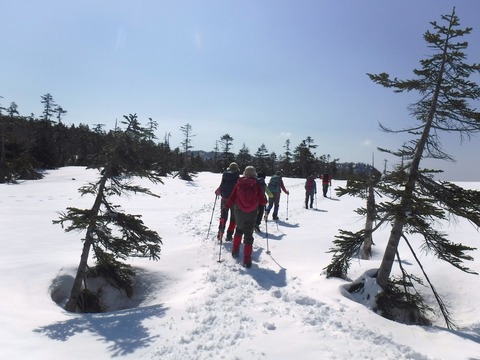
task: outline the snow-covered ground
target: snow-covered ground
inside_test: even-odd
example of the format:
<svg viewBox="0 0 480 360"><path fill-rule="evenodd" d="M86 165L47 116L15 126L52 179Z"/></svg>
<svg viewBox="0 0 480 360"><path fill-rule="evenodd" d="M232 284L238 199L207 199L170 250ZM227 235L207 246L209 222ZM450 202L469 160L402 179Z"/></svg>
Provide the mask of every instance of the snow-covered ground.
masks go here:
<svg viewBox="0 0 480 360"><path fill-rule="evenodd" d="M229 253L232 244L226 243L221 248L214 239L219 218L219 201L215 202L214 192L220 181L220 174L200 173L191 183L169 177L157 185L139 182L161 195L161 199L145 196L115 199L128 212L142 215L146 225L159 233L163 240L161 260L156 262L133 258L132 265L139 270L136 296L128 302L115 298L110 299L111 305L119 310L100 314L74 314L66 312L52 300L65 297L80 256L83 234L65 232L51 221L69 206L87 208L92 206L92 197L81 197L76 189L97 177L96 171L78 167L68 167L46 173L43 180L23 182L17 185L0 185L0 359L246 359L480 359L480 280L478 276L465 274L431 257L423 256L422 260L431 279L448 305L460 331L447 330L440 316L433 319L434 325L429 327L409 326L389 321L375 314L364 306L342 296L341 286L347 282L339 279L327 279L322 271L332 257L327 252L338 229L358 230L365 221L352 211L362 204L361 200L347 197L317 198L313 209L304 209L304 179L284 178L290 196L282 195L279 223L268 222L268 240L262 223L263 235L255 235L252 269L245 269ZM375 236L374 258L368 261L354 260L349 274L353 280L369 269L378 267L388 235L386 228ZM461 221L456 224L441 224L452 240L479 247L480 234L470 224ZM405 267L420 276L420 271L408 250L401 247ZM472 253L476 261L466 264L480 273L480 249ZM461 185L479 189L479 183L465 183ZM430 304L436 306L429 291L425 288ZM334 187L345 184L341 181L334 181Z"/></svg>

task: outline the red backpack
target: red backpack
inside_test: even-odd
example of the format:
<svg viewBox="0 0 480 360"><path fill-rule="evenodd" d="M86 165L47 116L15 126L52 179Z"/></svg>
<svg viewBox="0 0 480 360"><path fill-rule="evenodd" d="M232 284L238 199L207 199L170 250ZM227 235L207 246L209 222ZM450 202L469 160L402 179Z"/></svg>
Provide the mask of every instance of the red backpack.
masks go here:
<svg viewBox="0 0 480 360"><path fill-rule="evenodd" d="M237 184L237 196L236 203L240 210L245 212L249 212L253 211L258 208L259 202L259 186L256 179L248 177L243 177L245 178L240 178Z"/></svg>

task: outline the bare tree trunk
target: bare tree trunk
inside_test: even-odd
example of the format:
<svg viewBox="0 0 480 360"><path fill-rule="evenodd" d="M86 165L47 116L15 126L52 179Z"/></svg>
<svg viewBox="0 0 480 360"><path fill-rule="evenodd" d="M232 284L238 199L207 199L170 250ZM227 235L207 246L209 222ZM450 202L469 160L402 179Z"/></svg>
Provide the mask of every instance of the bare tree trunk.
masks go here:
<svg viewBox="0 0 480 360"><path fill-rule="evenodd" d="M372 254L371 253L371 249L373 241L372 237L372 233L375 216L375 195L373 186L369 186L368 190L367 205L367 209L365 229L365 238L363 244L362 259L370 259Z"/></svg>

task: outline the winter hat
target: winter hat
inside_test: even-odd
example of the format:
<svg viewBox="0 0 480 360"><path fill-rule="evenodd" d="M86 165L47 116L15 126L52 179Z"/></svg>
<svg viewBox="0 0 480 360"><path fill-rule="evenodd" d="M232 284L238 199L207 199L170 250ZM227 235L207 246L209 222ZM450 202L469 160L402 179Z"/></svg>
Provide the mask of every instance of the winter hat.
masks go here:
<svg viewBox="0 0 480 360"><path fill-rule="evenodd" d="M230 163L230 164L227 170L237 172L239 171L239 167L238 167L237 163L234 162Z"/></svg>
<svg viewBox="0 0 480 360"><path fill-rule="evenodd" d="M281 171L277 171L276 174L278 176L282 176L283 174L283 172Z"/></svg>
<svg viewBox="0 0 480 360"><path fill-rule="evenodd" d="M255 168L252 166L247 166L244 171L244 176L247 177L257 177L257 174Z"/></svg>

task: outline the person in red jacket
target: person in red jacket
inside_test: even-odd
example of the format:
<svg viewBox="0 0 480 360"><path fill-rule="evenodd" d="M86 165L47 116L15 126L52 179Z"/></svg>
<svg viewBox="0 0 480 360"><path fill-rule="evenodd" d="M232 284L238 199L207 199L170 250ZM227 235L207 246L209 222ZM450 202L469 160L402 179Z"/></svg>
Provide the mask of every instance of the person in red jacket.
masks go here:
<svg viewBox="0 0 480 360"><path fill-rule="evenodd" d="M331 180L332 180L329 174L327 173L326 173L321 176L322 181L323 195L325 197L327 197L327 192L330 185L331 187Z"/></svg>
<svg viewBox="0 0 480 360"><path fill-rule="evenodd" d="M235 233L233 238L232 255L236 259L239 255L240 246L243 235L244 240L243 257L243 265L250 269L252 262L251 258L253 250L253 234L257 216L258 206L267 204L265 194L257 180L256 169L252 166L247 166L242 177L238 181L233 190L227 202L227 208L233 207L235 213L236 227Z"/></svg>

